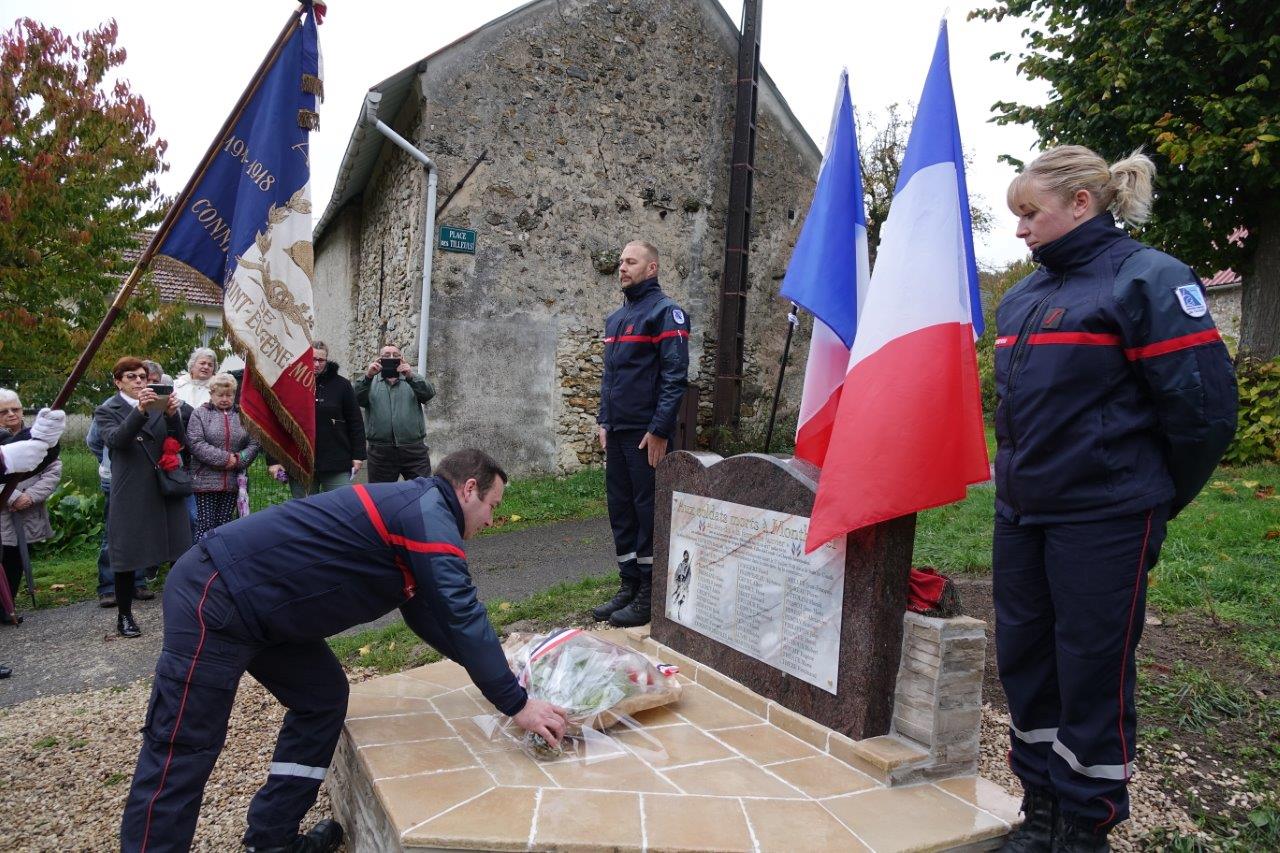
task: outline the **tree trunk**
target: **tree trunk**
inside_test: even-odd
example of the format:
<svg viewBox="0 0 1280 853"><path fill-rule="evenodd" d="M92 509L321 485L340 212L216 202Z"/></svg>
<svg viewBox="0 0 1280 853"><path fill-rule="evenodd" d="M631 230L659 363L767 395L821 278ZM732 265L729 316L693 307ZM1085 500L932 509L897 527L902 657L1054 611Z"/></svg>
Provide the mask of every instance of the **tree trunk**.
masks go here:
<svg viewBox="0 0 1280 853"><path fill-rule="evenodd" d="M1242 292L1240 354L1267 360L1280 357L1280 206L1273 206L1256 226L1255 234L1258 241L1252 273L1244 277Z"/></svg>

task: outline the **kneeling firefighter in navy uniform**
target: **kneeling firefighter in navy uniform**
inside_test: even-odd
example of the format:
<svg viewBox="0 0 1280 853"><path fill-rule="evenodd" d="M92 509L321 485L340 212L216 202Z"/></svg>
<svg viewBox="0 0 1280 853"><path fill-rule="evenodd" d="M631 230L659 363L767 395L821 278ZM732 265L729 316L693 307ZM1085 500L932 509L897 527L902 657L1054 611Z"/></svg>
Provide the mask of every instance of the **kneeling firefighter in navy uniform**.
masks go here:
<svg viewBox="0 0 1280 853"><path fill-rule="evenodd" d="M244 843L249 850L306 853L336 850L343 833L334 820L324 820L305 836L297 833L301 820L314 803L334 753L347 710L348 680L324 638L399 608L407 625L422 639L463 666L487 700L522 727L557 743L567 724L562 710L528 696L513 676L471 581L461 542L488 525L505 489L506 473L479 450L461 450L443 459L432 478L347 488L289 502L220 527L175 563L164 588L165 635L143 733L143 742L122 822L121 844L123 851L185 851L191 846L204 786L222 747L238 683L247 671L287 708L266 782L251 801Z"/></svg>
<svg viewBox="0 0 1280 853"><path fill-rule="evenodd" d="M600 446L605 450L607 503L621 581L619 590L610 601L592 610L594 617L620 627L638 626L650 622L654 515L655 467L666 453L676 426L676 417L687 385L689 321L683 310L660 289L658 278L659 259L657 250L650 242L632 241L621 252L618 273L625 303L606 319L601 399L598 417Z"/></svg>
<svg viewBox="0 0 1280 853"><path fill-rule="evenodd" d="M997 310L996 369L996 503L993 572L998 667L1011 715L1010 765L1023 784L1025 823L1004 845L1008 851L1106 851L1109 828L1129 817L1128 786L1136 754L1135 649L1143 629L1148 570L1156 563L1169 521L1191 502L1210 476L1235 432L1237 397L1233 365L1208 312L1202 284L1184 263L1129 238L1116 225L1113 213L1132 225L1144 221L1151 205L1154 163L1139 153L1110 166L1087 147L1065 146L1043 153L1009 186L1009 204L1039 268L1008 291Z"/></svg>

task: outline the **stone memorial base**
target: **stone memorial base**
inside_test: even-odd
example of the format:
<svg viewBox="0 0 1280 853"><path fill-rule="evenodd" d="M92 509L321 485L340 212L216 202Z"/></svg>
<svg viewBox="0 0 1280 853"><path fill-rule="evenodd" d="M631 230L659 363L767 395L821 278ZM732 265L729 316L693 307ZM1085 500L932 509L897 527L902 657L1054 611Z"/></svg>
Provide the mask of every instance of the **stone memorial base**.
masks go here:
<svg viewBox="0 0 1280 853"><path fill-rule="evenodd" d="M550 762L532 760L510 740L491 738L475 721L493 712L457 664L443 662L353 685L346 724L329 781L334 811L347 830L349 851L493 850L584 851L859 851L982 850L995 848L1018 820L1018 802L993 783L973 775L967 739L951 732L969 718L948 713L970 699L964 675L973 652L966 644L973 625L932 619L918 625L908 616L902 674L894 702L895 725L927 739L923 743L899 732L854 742L649 639L645 629L601 632L610 640L627 643L660 661L679 664L685 692L677 703L637 714L643 735L662 745L662 751L647 750L641 733L615 728L616 756L589 763L573 757ZM971 775L940 778L958 767Z"/></svg>

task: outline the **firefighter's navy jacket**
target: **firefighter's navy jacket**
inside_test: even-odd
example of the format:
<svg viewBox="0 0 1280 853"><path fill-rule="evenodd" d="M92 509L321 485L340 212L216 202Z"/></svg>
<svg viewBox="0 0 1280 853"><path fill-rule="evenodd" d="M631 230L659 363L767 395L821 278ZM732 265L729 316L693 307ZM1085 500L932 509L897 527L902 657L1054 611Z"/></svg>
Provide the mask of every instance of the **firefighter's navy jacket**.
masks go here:
<svg viewBox="0 0 1280 853"><path fill-rule="evenodd" d="M409 628L446 656L462 664L487 699L504 714L513 715L522 709L527 697L510 670L498 640L473 587L462 545L463 514L454 490L447 481L436 477L334 490L305 500L294 500L220 527L201 542L234 599L245 623L264 643L293 642L323 638L377 618L398 606Z"/></svg>
<svg viewBox="0 0 1280 853"><path fill-rule="evenodd" d="M606 321L604 344L604 366L598 423L610 430L643 430L664 438L673 437L678 409L687 384L689 321L682 309L661 291L657 278L651 278L624 289L625 301Z"/></svg>
<svg viewBox="0 0 1280 853"><path fill-rule="evenodd" d="M1037 250L1033 258L1042 266L1011 289L998 307L996 350L997 511L1005 518L1033 524L1097 520L1140 511L1171 501L1173 514L1188 504L1206 482L1235 432L1237 397L1233 365L1208 312L1200 279L1184 263L1128 238L1105 212Z"/></svg>

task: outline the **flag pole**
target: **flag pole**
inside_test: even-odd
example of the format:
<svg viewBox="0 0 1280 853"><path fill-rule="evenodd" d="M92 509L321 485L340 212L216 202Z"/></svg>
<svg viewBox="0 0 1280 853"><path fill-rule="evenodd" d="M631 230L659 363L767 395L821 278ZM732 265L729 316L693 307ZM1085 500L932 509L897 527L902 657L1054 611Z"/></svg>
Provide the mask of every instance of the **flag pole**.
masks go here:
<svg viewBox="0 0 1280 853"><path fill-rule="evenodd" d="M797 313L799 306L792 301L787 317L788 324L783 353L781 357L778 379L775 388L766 438L762 452L767 454L771 445L780 394L787 364L794 331L798 323Z"/></svg>
<svg viewBox="0 0 1280 853"><path fill-rule="evenodd" d="M118 317L141 277L152 261L158 246L162 244L193 191L219 151L228 132L233 128L287 41L298 26L307 5L299 5L292 14L238 100L182 191L174 201L152 239L125 280L102 321L77 361L50 408L59 409L64 407Z"/></svg>
<svg viewBox="0 0 1280 853"><path fill-rule="evenodd" d="M193 191L217 154L228 132L233 128L287 41L299 25L303 13L313 6L303 3L295 9L212 142L189 181L170 207L156 233L126 278L103 319L73 367L70 374L49 408L60 409L66 405L143 274ZM0 505L4 505L20 480L32 475L28 473L5 475L3 487L0 491ZM42 471L59 456L59 445L54 445L35 471Z"/></svg>

